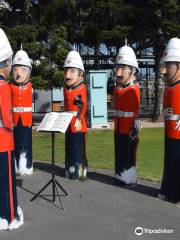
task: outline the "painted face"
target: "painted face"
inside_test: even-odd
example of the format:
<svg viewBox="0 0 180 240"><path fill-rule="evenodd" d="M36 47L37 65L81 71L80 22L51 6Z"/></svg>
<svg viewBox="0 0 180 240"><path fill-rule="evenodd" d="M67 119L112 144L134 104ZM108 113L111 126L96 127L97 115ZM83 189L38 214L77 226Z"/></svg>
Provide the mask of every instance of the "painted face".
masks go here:
<svg viewBox="0 0 180 240"><path fill-rule="evenodd" d="M118 85L122 85L127 84L132 80L133 76L132 72L132 68L126 65L117 65L116 68L116 82Z"/></svg>
<svg viewBox="0 0 180 240"><path fill-rule="evenodd" d="M178 80L180 80L180 63L172 62L165 62L163 67L161 68L161 72L166 85L169 85L177 81Z"/></svg>
<svg viewBox="0 0 180 240"><path fill-rule="evenodd" d="M30 71L29 67L20 65L16 65L14 66L13 67L12 73L13 77L13 80L19 83L22 83L28 80L29 80L30 72Z"/></svg>
<svg viewBox="0 0 180 240"><path fill-rule="evenodd" d="M64 76L65 82L67 86L72 86L77 84L82 81L82 76L77 68L73 68L69 67L71 68L65 68L64 71Z"/></svg>

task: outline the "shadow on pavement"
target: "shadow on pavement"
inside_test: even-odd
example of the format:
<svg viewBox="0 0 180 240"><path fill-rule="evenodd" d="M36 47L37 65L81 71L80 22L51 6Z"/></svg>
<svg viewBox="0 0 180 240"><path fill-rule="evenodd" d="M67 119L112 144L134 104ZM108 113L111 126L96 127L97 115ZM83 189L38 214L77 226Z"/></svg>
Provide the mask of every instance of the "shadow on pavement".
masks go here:
<svg viewBox="0 0 180 240"><path fill-rule="evenodd" d="M21 179L16 179L16 185L21 188L22 188L23 182L23 180Z"/></svg>
<svg viewBox="0 0 180 240"><path fill-rule="evenodd" d="M142 183L137 183L137 184L133 186L129 186L117 185L115 182L115 178L112 176L105 174L97 172L89 171L88 174L88 178L94 181L97 181L105 184L114 186L133 191L146 195L153 197L157 197L159 190L157 187L153 186L148 186ZM50 173L51 173L51 164L43 162L34 162L34 168ZM65 177L65 169L62 167L55 165L55 172L56 176ZM149 182L151 183L150 180Z"/></svg>
<svg viewBox="0 0 180 240"><path fill-rule="evenodd" d="M92 180L115 186L132 191L133 191L146 195L153 197L157 197L159 191L160 190L155 187L149 186L139 183L133 186L124 186L120 184L117 184L114 177L112 176L107 175L100 173L93 172L89 172L88 174L88 178Z"/></svg>
<svg viewBox="0 0 180 240"><path fill-rule="evenodd" d="M50 163L42 162L34 162L33 165L34 168L37 169L47 172L51 174L52 165ZM65 177L65 169L57 165L54 165L55 173L55 175L62 177Z"/></svg>
<svg viewBox="0 0 180 240"><path fill-rule="evenodd" d="M38 194L36 191L36 193L23 186L23 179L21 179L17 178L16 181L18 187L30 194L34 196L30 199L31 202L35 200L38 196L39 197L47 201L51 204L62 210L63 210L63 206L61 201L61 197L63 196L67 196L68 194L63 191L65 191L64 189L57 180L52 181L51 174L50 176L50 180L47 182L45 186L44 185ZM45 163L37 163L37 162L33 164L34 168L34 169L38 169L46 172L51 173L51 164ZM58 166L55 166L55 174L58 176L64 176L64 169ZM43 194L43 193L46 188L50 188L48 189L52 191L52 194ZM59 199L60 206L55 203L57 197L58 201ZM64 193L65 194L60 194L60 191ZM55 185L52 184L54 183Z"/></svg>

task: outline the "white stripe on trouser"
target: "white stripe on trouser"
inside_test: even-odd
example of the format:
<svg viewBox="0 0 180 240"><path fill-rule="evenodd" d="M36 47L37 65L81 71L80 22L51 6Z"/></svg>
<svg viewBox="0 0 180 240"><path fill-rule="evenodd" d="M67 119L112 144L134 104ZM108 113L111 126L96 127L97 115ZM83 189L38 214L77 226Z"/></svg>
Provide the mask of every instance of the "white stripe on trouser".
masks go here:
<svg viewBox="0 0 180 240"><path fill-rule="evenodd" d="M135 115L135 113L133 112L117 111L115 111L114 114L115 116L120 117L134 117Z"/></svg>
<svg viewBox="0 0 180 240"><path fill-rule="evenodd" d="M13 107L13 112L32 112L32 107Z"/></svg>
<svg viewBox="0 0 180 240"><path fill-rule="evenodd" d="M3 121L0 119L0 127L4 127Z"/></svg>

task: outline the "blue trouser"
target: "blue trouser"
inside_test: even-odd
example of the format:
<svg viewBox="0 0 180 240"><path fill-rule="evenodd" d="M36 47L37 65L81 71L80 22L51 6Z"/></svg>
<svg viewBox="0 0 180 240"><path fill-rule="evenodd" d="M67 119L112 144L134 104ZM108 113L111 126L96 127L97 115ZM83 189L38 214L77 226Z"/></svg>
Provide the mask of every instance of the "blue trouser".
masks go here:
<svg viewBox="0 0 180 240"><path fill-rule="evenodd" d="M75 172L72 177L78 177L78 175L79 165L81 164L83 168L87 167L87 163L85 147L85 133L73 133L69 131L70 132L66 132L65 141L65 170L69 170L70 167L75 167ZM71 173L70 176L71 178Z"/></svg>
<svg viewBox="0 0 180 240"><path fill-rule="evenodd" d="M17 219L19 220L19 217L17 213L17 208L18 204L17 200L16 183L16 179L14 161L13 151L9 151L9 155L8 152L0 152L0 217L7 220L9 223L13 220L12 218L13 216Z"/></svg>
<svg viewBox="0 0 180 240"><path fill-rule="evenodd" d="M32 126L24 126L23 127L22 122L20 117L18 120L18 123L16 127L14 127L14 140L15 148L14 153L16 161L17 167L18 169L19 167L20 154L24 152L27 160L27 164L26 166L28 169L32 167Z"/></svg>
<svg viewBox="0 0 180 240"><path fill-rule="evenodd" d="M128 169L136 165L136 153L138 142L138 138L135 138L133 141L129 136L129 134L124 134L114 133L114 138L115 156L115 174L119 174Z"/></svg>
<svg viewBox="0 0 180 240"><path fill-rule="evenodd" d="M165 195L167 200L176 202L180 200L180 139L172 139L165 137L165 141L164 158L164 164L163 177L161 186L160 193Z"/></svg>

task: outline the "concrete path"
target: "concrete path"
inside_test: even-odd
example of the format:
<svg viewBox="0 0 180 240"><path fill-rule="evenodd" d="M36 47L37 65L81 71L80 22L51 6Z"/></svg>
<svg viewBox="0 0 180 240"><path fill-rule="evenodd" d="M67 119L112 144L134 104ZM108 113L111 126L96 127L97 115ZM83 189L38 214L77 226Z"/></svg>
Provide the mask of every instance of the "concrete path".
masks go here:
<svg viewBox="0 0 180 240"><path fill-rule="evenodd" d="M51 169L51 165L44 163L34 163L37 169L32 176L20 177L17 178L18 190L18 196L19 204L23 209L25 221L24 225L20 228L11 232L0 232L0 240L17 240L126 240L147 239L151 240L155 239L159 240L164 239L178 240L180 236L180 230L179 226L180 218L180 208L176 205L156 199L159 187L159 183L139 180L137 186L127 188L114 185L114 180L112 171L97 171L91 170L89 173L89 179L84 182L77 180L71 180L63 178L64 169L58 166L56 168L57 179L64 189L68 192L69 196L60 196L64 207L64 211L60 210L60 205L57 198L55 204L39 197L31 203L30 200L34 195L51 177L50 173ZM135 227L141 227L144 233L140 236L135 234ZM48 194L52 194L52 187L51 186L43 193ZM157 232L167 231L170 233L149 233L155 230Z"/></svg>
<svg viewBox="0 0 180 240"><path fill-rule="evenodd" d="M155 128L164 127L164 125L163 121L159 122L152 122L151 120L147 119L139 119L141 120L142 128ZM115 122L112 121L108 122L110 130L111 129L115 128L114 127L114 123Z"/></svg>

